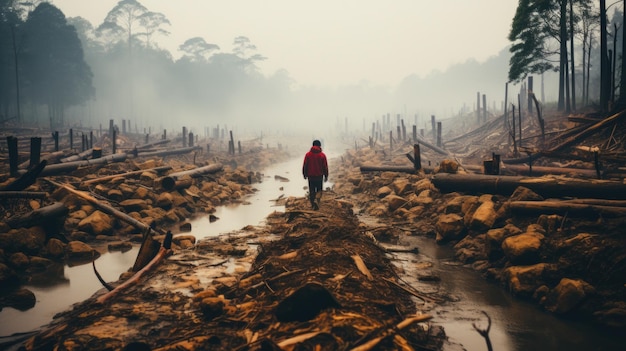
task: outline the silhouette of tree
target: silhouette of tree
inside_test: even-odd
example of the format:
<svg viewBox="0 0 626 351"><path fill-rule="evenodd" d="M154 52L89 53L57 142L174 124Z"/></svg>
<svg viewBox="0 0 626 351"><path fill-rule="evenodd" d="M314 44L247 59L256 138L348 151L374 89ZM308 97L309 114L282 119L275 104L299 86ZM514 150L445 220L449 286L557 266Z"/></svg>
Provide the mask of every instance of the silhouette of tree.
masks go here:
<svg viewBox="0 0 626 351"><path fill-rule="evenodd" d="M28 18L23 27L24 37L24 71L25 89L30 99L35 103L47 106L51 128L64 123L64 112L66 107L83 103L93 96L92 73L90 68L85 62L81 43L74 27L68 24L63 13L57 8L49 3L43 2L29 14Z"/></svg>
<svg viewBox="0 0 626 351"><path fill-rule="evenodd" d="M187 40L179 46L179 50L183 52L185 57L193 61L207 61L212 52L220 49L218 45L207 43L203 38L199 37L195 37Z"/></svg>

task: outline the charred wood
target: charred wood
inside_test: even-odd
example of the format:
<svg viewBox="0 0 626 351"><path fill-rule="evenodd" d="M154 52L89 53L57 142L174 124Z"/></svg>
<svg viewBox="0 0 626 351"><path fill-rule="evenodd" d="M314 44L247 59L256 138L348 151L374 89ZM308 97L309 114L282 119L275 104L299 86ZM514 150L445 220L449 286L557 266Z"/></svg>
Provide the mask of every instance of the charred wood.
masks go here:
<svg viewBox="0 0 626 351"><path fill-rule="evenodd" d="M26 214L7 219L7 223L10 227L15 228L31 227L66 216L69 211L67 207L62 202L56 202L56 203L32 211Z"/></svg>

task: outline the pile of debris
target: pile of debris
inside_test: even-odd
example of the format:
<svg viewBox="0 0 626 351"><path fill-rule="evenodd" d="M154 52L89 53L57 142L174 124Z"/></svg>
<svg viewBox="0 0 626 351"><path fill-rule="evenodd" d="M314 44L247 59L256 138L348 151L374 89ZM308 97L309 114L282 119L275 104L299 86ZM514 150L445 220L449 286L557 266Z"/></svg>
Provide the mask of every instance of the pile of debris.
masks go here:
<svg viewBox="0 0 626 351"><path fill-rule="evenodd" d="M42 350L52 348L103 350L138 347L155 350L335 350L341 349L364 350L441 350L445 336L442 329L427 322L432 317L424 310L416 310L416 298L425 308L444 298L416 291L401 281L383 249L367 236L352 211L352 204L326 191L323 209L310 212L308 202L302 198L285 199L286 212L276 212L268 217L266 226L203 240L190 249L179 249L139 280L111 298L102 298L110 293L98 294L61 315L46 329L23 343L25 350ZM235 269L228 269L227 264L235 257Z"/></svg>

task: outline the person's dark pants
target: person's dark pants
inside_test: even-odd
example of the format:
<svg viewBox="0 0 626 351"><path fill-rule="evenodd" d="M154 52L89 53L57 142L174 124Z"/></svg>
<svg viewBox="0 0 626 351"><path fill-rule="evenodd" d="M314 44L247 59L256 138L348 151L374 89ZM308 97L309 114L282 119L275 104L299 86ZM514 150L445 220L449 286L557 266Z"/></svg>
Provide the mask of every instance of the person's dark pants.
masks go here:
<svg viewBox="0 0 626 351"><path fill-rule="evenodd" d="M309 191L309 199L312 205L314 205L316 199L317 193L320 193L320 197L323 189L323 176L315 177L316 176L312 177L308 177Z"/></svg>

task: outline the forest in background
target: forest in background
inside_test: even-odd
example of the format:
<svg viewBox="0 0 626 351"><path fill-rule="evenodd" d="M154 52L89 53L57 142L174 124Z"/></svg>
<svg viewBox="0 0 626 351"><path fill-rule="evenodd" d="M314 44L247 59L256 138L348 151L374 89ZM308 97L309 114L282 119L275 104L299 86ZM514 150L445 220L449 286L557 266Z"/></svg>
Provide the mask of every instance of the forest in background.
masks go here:
<svg viewBox="0 0 626 351"><path fill-rule="evenodd" d="M517 37L509 33L512 45L484 62L471 60L425 76L409 75L395 87L377 86L365 81L348 86L329 88L298 85L284 69L264 76L257 65L267 57L245 36L233 38L233 52L225 52L202 37L190 38L178 46L182 55L175 61L172 54L158 46L159 37L168 34L169 22L164 14L152 12L135 0L121 0L107 15L103 23L93 24L80 17L68 18L55 6L45 1L24 2L13 0L0 0L0 123L18 123L42 127L78 126L96 128L110 119L125 119L131 121L130 128L144 133L147 128L170 128L185 124L198 134L203 128L228 125L251 130L307 130L316 125L326 128L343 128L345 118L357 128L387 113L403 115L420 126L430 120L430 114L445 118L475 110L476 93L485 94L492 114L499 113L503 107L505 82L520 83L529 75L535 75L535 92L545 106L556 105L562 91L559 74L565 70L557 63L561 44L548 29L561 24L562 4L571 4L572 32L578 42L574 54L586 58L573 66L579 78L572 85L586 106L597 104L600 97L600 56L598 52L599 24L599 14L592 1L570 0L539 2L521 0L512 28L520 18L529 21ZM614 64L621 58L622 13L616 7L608 26L613 51L613 76L619 77L620 67ZM511 76L517 55L531 53L531 61L525 61L517 75ZM509 87L509 96L514 97L523 84ZM617 79L613 79L612 92L618 91ZM542 31L553 36L532 37ZM552 4L546 8L536 7L541 3Z"/></svg>

